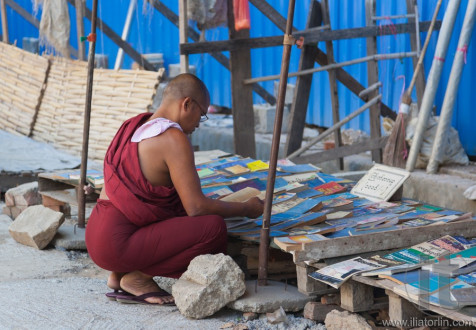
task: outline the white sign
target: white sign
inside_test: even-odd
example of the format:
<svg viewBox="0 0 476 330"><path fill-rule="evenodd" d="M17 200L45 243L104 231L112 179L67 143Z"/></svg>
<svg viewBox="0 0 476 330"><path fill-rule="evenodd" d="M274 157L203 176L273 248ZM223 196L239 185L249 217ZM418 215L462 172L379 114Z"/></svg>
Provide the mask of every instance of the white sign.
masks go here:
<svg viewBox="0 0 476 330"><path fill-rule="evenodd" d="M410 176L409 172L402 169L379 164L375 164L368 172L365 176L361 178L351 191L351 193L361 197L363 197L373 201L388 201L393 195L403 184L406 179Z"/></svg>

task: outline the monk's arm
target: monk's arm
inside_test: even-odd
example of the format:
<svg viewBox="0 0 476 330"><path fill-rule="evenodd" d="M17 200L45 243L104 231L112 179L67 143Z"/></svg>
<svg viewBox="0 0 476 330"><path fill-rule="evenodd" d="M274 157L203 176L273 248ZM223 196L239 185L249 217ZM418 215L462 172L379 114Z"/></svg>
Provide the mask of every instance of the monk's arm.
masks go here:
<svg viewBox="0 0 476 330"><path fill-rule="evenodd" d="M169 148L169 150L165 151L164 158L169 170L172 181L181 199L183 205L188 215L193 216L212 214L220 215L224 217L241 216L245 216L253 218L260 216L263 211L263 204L259 199L255 197L244 203L228 202L207 198L203 193L201 189L200 182L195 165L193 152L189 141L183 133L175 131L168 134L168 138L172 138L174 143L173 148Z"/></svg>

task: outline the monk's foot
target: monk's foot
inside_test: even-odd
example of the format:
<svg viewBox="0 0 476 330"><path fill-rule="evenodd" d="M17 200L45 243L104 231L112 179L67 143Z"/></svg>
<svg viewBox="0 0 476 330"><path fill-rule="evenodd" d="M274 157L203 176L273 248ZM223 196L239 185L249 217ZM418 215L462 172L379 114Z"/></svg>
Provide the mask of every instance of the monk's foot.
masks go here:
<svg viewBox="0 0 476 330"><path fill-rule="evenodd" d="M121 278L120 283L120 287L124 290L136 296L139 296L147 293L156 292L164 292L156 283L153 279L153 277L145 274L139 271L135 271L126 274ZM170 295L164 295L166 296L150 297L145 299L145 301L156 304L173 303L175 299Z"/></svg>
<svg viewBox="0 0 476 330"><path fill-rule="evenodd" d="M115 290L120 290L121 288L120 283L121 279L126 273L115 272L111 272L108 278L107 282L107 286L112 289Z"/></svg>

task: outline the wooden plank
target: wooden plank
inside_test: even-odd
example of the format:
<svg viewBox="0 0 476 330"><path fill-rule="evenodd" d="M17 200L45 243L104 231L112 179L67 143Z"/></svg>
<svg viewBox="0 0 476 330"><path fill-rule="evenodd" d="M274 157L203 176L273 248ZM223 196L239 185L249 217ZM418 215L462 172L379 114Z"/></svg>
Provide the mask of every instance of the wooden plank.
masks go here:
<svg viewBox="0 0 476 330"><path fill-rule="evenodd" d="M250 0L250 2L275 24L280 30L285 31L286 21L274 8L265 1L261 0ZM336 78L353 93L358 96L361 91L365 89L361 84L342 68L338 68L336 71ZM322 66L329 65L326 53L322 51L318 46L317 49L317 53L315 61ZM388 117L395 120L397 115L393 110L386 105L382 103L381 115L385 117ZM366 96L360 97L365 103L370 99L367 94ZM438 21L438 30L441 25L441 21ZM293 28L293 32L298 30Z"/></svg>
<svg viewBox="0 0 476 330"><path fill-rule="evenodd" d="M2 27L2 40L3 42L8 44L9 42L8 24L6 8L5 0L0 0L0 8Z"/></svg>
<svg viewBox="0 0 476 330"><path fill-rule="evenodd" d="M425 88L425 76L423 63L422 62L421 67L415 83L416 87L417 98L418 108L420 108L423 97L423 95ZM415 14L415 7L416 0L406 0L407 10L407 14ZM416 32L414 28L414 33L410 33L410 43L412 51L417 51L417 43ZM413 69L414 73L417 66L418 58L416 57L412 57ZM408 23L415 24L415 18L408 18ZM421 44L420 47L421 49Z"/></svg>
<svg viewBox="0 0 476 330"><path fill-rule="evenodd" d="M123 49L126 54L127 54L136 62L142 67L150 71L157 71L153 65L149 62L138 52L128 43L121 38L118 34L103 21L97 16L97 27L117 45ZM85 16L91 21L92 16L92 12L86 5L84 9ZM73 6L75 5L74 0L66 0Z"/></svg>
<svg viewBox="0 0 476 330"><path fill-rule="evenodd" d="M81 42L81 37L85 35L84 28L84 4L83 0L75 0L76 16L77 35L78 49L78 59L82 60L86 60L86 56L85 47L83 42Z"/></svg>
<svg viewBox="0 0 476 330"><path fill-rule="evenodd" d="M372 38L381 36L408 33L414 30L415 25L407 23L393 24L392 28L385 26L379 27L375 26L335 30L307 30L293 32L293 36L297 39L303 36L304 40L304 45L316 46L321 41L343 40L367 37ZM191 44L185 44L180 46L180 54L197 54L222 51L230 51L244 48L248 48L252 49L278 46L282 45L282 36L272 36L268 37L247 38L242 40L232 40L210 41L198 42ZM427 31L431 23L428 20L419 24L421 31Z"/></svg>
<svg viewBox="0 0 476 330"><path fill-rule="evenodd" d="M371 139L377 139L381 137L380 107L380 103L379 103L370 107L370 131ZM377 83L379 79L378 72L378 63L375 61L367 62L368 84L369 86ZM376 7L376 0L366 0L365 4L366 16L366 25L372 27L376 25L372 19L375 15ZM371 56L377 54L377 44L376 37L372 36L366 39L367 51L367 56ZM372 160L378 163L382 162L382 149L374 149L372 152ZM368 93L371 99L377 96L379 93L378 89Z"/></svg>
<svg viewBox="0 0 476 330"><path fill-rule="evenodd" d="M245 157L256 158L256 151L254 125L254 118L252 92L251 86L244 85L243 80L251 77L251 58L250 49L242 48L230 52L230 63L233 118L234 140L234 152ZM244 29L237 32L234 27L233 0L228 0L228 14L229 36L231 40L236 40L249 38L249 29Z"/></svg>
<svg viewBox="0 0 476 330"><path fill-rule="evenodd" d="M188 28L187 5L187 0L179 0L179 40L180 46L187 43L188 39L187 34L188 36ZM187 54L180 54L180 73L189 73L189 59Z"/></svg>
<svg viewBox="0 0 476 330"><path fill-rule="evenodd" d="M295 90L290 112L288 124L288 137L285 144L285 154L288 155L300 148L302 142L306 116L312 80L313 75L306 75L297 77ZM314 67L315 60L314 60L317 54L317 48L310 46L304 46L301 52L299 67L299 71L309 69ZM320 4L316 1L311 1L306 27L313 27L320 23L319 19L321 15L321 11Z"/></svg>
<svg viewBox="0 0 476 330"><path fill-rule="evenodd" d="M169 20L173 24L178 27L179 25L179 20L178 16L165 5L161 1L155 0L149 1L154 7L157 10ZM276 102L275 97L267 91L262 86L257 83L252 85L253 91L259 95L267 102L273 106ZM230 65L228 57L223 54L219 52L209 52L210 55L219 63L227 69L230 70ZM199 41L200 37L199 33L192 28L188 26L188 37L195 42Z"/></svg>
<svg viewBox="0 0 476 330"><path fill-rule="evenodd" d="M384 136L380 138L372 140L370 139L364 142L359 143L355 143L351 145L347 145L337 148L332 149L325 151L309 154L303 155L293 159L294 162L302 164L307 163L319 163L344 157L355 154L361 153L369 150L380 149L384 147L388 139L388 136Z"/></svg>
<svg viewBox="0 0 476 330"><path fill-rule="evenodd" d="M315 260L355 254L366 252L400 248L411 246L426 241L440 237L444 234L451 235L462 235L466 237L472 237L476 235L476 222L470 219L451 223L440 224L420 227L416 230L413 228L408 228L374 233L363 235L344 237L321 241L303 244L303 250L294 252L294 263L309 260Z"/></svg>
<svg viewBox="0 0 476 330"><path fill-rule="evenodd" d="M335 70L328 70L329 82L331 97L331 101L333 117L333 122L334 124L340 121L339 107L338 92L337 87L336 74ZM331 26L328 0L322 0L323 12L323 20L325 25ZM326 48L328 60L330 64L335 63L334 55L333 42L331 41L326 41ZM338 147L342 146L342 140L341 131L339 127L334 133L334 137L335 147L339 148ZM343 158L339 158L336 160L337 166L340 170L344 170L344 165Z"/></svg>

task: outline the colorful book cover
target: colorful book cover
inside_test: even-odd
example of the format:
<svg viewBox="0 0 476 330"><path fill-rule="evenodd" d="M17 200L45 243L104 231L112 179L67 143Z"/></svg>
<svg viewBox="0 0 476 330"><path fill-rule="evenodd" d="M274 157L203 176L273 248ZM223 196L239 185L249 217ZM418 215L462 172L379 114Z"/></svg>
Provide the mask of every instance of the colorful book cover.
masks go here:
<svg viewBox="0 0 476 330"><path fill-rule="evenodd" d="M336 182L328 182L328 183L318 186L314 188L315 190L320 191L325 195L329 195L336 194L342 192L346 190L347 189Z"/></svg>
<svg viewBox="0 0 476 330"><path fill-rule="evenodd" d="M197 172L200 179L214 175L216 173L212 169L204 167L204 168L197 169Z"/></svg>
<svg viewBox="0 0 476 330"><path fill-rule="evenodd" d="M253 172L258 171L267 170L269 169L269 165L266 163L260 160L256 160L247 164L247 167Z"/></svg>
<svg viewBox="0 0 476 330"><path fill-rule="evenodd" d="M311 198L322 195L322 192L314 190L315 189L308 189L304 190L297 192L297 197L302 198Z"/></svg>
<svg viewBox="0 0 476 330"><path fill-rule="evenodd" d="M255 188L261 191L266 190L266 183L263 181L259 179L250 179L252 180L247 180L234 183L227 186L234 192L243 189L246 187L250 187Z"/></svg>

